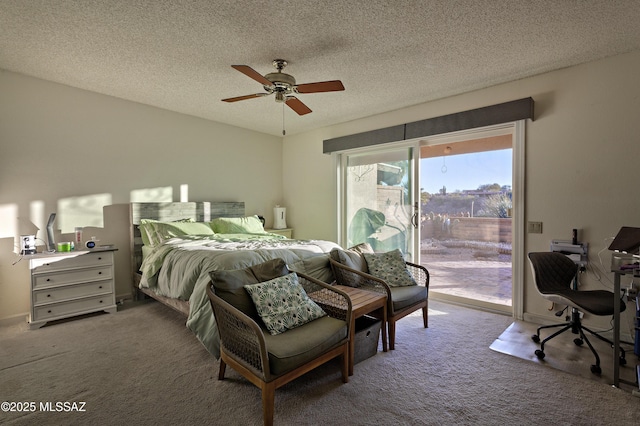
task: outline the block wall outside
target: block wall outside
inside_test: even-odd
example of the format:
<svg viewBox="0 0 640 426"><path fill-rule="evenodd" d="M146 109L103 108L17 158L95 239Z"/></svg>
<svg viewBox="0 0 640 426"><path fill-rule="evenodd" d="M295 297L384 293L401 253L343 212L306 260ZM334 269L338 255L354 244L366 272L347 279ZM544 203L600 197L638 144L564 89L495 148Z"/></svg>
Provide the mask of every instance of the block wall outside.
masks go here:
<svg viewBox="0 0 640 426"><path fill-rule="evenodd" d="M454 239L472 241L477 241L511 243L512 239L512 218L481 218L459 217L451 217L449 227L443 226L441 221L433 220L427 220L422 223L421 239L426 239L430 238L437 239Z"/></svg>

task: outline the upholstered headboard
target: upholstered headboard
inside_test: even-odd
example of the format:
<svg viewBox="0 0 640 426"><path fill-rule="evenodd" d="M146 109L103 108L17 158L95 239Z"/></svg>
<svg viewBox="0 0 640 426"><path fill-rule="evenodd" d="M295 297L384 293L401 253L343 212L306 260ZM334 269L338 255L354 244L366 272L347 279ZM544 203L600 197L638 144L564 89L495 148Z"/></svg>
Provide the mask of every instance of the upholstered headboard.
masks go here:
<svg viewBox="0 0 640 426"><path fill-rule="evenodd" d="M142 241L139 228L141 219L152 219L167 222L190 218L198 222L205 222L220 217L243 217L245 214L245 207L244 202L166 202L164 203L130 203L129 215L130 221L130 247L132 259L132 271L135 281L139 271L142 261Z"/></svg>

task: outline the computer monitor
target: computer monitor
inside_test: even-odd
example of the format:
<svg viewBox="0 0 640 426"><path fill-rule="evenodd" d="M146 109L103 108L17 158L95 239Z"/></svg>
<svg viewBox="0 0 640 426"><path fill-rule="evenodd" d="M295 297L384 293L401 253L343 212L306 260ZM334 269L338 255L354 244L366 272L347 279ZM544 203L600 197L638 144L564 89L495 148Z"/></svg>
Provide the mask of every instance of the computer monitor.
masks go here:
<svg viewBox="0 0 640 426"><path fill-rule="evenodd" d="M610 245L609 250L633 254L638 254L640 247L640 228L623 226L618 233Z"/></svg>

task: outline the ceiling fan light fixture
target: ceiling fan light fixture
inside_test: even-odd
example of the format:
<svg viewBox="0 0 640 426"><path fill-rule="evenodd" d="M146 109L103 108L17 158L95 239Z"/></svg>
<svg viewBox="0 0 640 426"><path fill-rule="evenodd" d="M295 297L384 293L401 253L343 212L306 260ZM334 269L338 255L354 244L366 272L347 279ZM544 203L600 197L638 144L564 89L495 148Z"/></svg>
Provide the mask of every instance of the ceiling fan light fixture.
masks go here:
<svg viewBox="0 0 640 426"><path fill-rule="evenodd" d="M260 93L224 99L221 101L228 102L234 102L274 94L276 102L284 103L299 115L304 115L313 112L305 104L292 94L303 94L340 91L344 90L343 84L338 80L309 83L297 85L294 77L282 71L287 64L287 61L280 59L274 59L273 64L277 71L263 75L246 65L232 65L233 68L254 80L262 84L266 93Z"/></svg>
<svg viewBox="0 0 640 426"><path fill-rule="evenodd" d="M288 86L290 87L295 85L296 81L294 77L289 74L284 73L280 72L274 72L265 75L264 77L275 85L279 84L283 86Z"/></svg>

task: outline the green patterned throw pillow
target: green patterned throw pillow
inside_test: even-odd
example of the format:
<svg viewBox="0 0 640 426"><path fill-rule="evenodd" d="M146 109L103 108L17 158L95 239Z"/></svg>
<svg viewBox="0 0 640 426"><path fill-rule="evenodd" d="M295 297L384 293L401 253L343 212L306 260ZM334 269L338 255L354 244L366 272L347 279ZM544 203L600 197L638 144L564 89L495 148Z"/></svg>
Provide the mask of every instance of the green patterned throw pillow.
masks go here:
<svg viewBox="0 0 640 426"><path fill-rule="evenodd" d="M403 256L399 249L385 253L362 253L367 263L369 273L375 277L383 280L391 287L414 286L417 284L407 269Z"/></svg>
<svg viewBox="0 0 640 426"><path fill-rule="evenodd" d="M296 272L261 283L244 286L254 303L257 311L269 331L273 335L279 334L287 330L297 327L326 315L324 311L312 300L308 296L299 281Z"/></svg>

